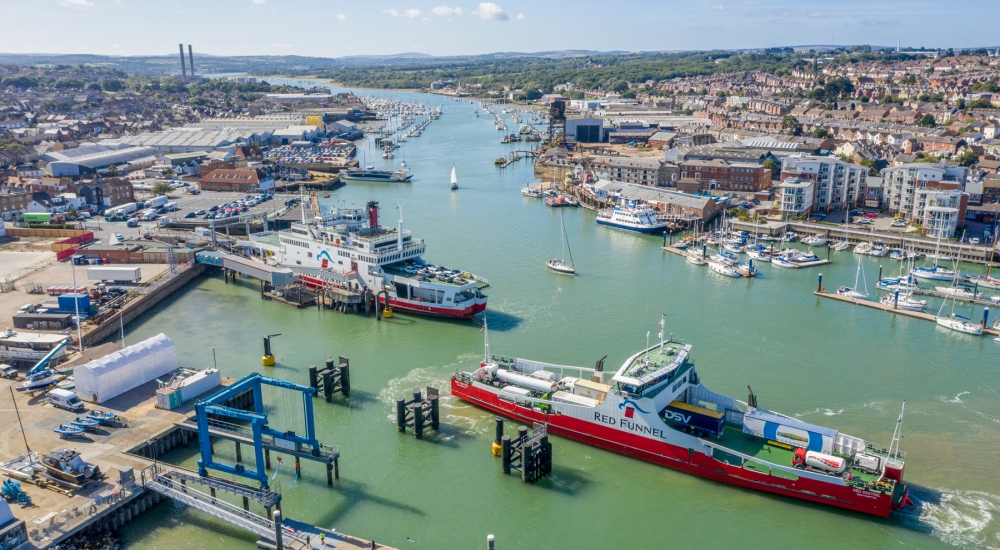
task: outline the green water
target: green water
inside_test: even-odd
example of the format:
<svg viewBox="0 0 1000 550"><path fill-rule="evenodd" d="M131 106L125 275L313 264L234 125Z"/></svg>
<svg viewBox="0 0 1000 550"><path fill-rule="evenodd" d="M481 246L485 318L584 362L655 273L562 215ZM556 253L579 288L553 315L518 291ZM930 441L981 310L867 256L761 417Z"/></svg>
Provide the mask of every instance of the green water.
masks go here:
<svg viewBox="0 0 1000 550"><path fill-rule="evenodd" d="M597 227L594 212L563 209L578 277L549 273L543 263L560 252L559 213L519 194L532 169L523 161L501 171L491 161L508 150L488 117L474 118L471 106L421 94L393 94L443 106L447 112L387 163L363 146L369 164L397 166L404 159L416 175L409 185L352 184L339 191L339 198L360 205L369 200L381 201L383 221L395 220L395 201L403 199L406 228L428 242L427 260L488 277L490 339L494 353L589 367L604 354L611 369L644 344L663 312L670 332L692 344L703 383L742 400L751 384L762 406L888 445L903 398L906 402L902 449L908 453L906 479L921 507L881 519L714 483L555 437L555 467L552 476L532 487L502 473L490 450L494 417L445 395L441 433L419 441L395 431L393 400L428 384L447 390L450 373L474 366L482 356L482 335L472 323L398 315L385 321L312 309L296 310L259 299L256 283L226 285L220 277L202 278L127 328L131 343L163 331L175 341L182 366L211 367L213 345L223 374L235 378L260 370L261 335L280 332L274 343L279 366L264 373L305 384L307 365L341 354L351 359L353 392L349 400L315 401L319 440L342 448L341 481L328 489L322 465L305 462L297 482L287 464L278 469L285 515L400 548L451 548L484 548L487 533L496 534L498 548L570 548L759 547L781 543L812 548L872 547L1000 547L1000 484L995 463L1000 459L1000 400L996 391L1000 346L991 340L944 331L932 323L815 297L816 276L822 270L827 288L855 283L856 255L833 252L833 265L793 271L764 265L759 280L729 280L660 250L658 239ZM130 548L253 548L254 538L194 511L166 504L129 525L122 535ZM293 430L297 400L271 395L273 425ZM891 260L866 257L864 264L871 293L880 262L891 273ZM193 446L168 458L191 467L197 462ZM451 164L456 163L461 190L448 190ZM218 455L232 461L233 448L219 442Z"/></svg>

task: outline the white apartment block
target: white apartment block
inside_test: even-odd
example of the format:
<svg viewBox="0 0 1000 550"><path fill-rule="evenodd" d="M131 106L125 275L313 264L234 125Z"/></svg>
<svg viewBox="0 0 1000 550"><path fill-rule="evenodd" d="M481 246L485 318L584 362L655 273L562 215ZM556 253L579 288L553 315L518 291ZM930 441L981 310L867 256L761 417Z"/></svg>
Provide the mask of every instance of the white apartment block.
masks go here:
<svg viewBox="0 0 1000 550"><path fill-rule="evenodd" d="M951 238L956 231L959 219L961 199L962 193L958 190L918 189L915 193L914 209L911 218L921 220L924 235L935 238L940 237L946 239Z"/></svg>
<svg viewBox="0 0 1000 550"><path fill-rule="evenodd" d="M804 156L791 156L784 161L782 169L782 177L794 177L800 180L808 179L815 182L814 210L827 212L848 209L863 203L866 193L866 179L870 168L846 162L834 157Z"/></svg>
<svg viewBox="0 0 1000 550"><path fill-rule="evenodd" d="M965 180L968 169L964 167L939 164L919 163L912 163L905 165L885 168L882 172L884 198L888 204L890 212L908 217L915 220L923 220L923 207L918 205L917 191L929 187L936 188L927 191L941 192L939 182L951 182L958 192L964 191ZM926 195L924 200L926 204Z"/></svg>
<svg viewBox="0 0 1000 550"><path fill-rule="evenodd" d="M781 188L780 207L781 212L788 216L792 216L804 214L811 211L813 204L815 183L809 179L801 179L793 177L788 177L778 186Z"/></svg>

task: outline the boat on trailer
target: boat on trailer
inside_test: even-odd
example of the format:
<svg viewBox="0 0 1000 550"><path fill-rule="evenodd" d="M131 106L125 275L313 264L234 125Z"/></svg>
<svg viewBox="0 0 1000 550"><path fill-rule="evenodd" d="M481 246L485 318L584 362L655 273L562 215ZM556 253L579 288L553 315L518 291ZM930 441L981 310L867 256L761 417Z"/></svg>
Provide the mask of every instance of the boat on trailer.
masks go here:
<svg viewBox="0 0 1000 550"><path fill-rule="evenodd" d="M457 371L451 378L451 394L474 405L522 423L545 425L549 433L711 480L884 517L893 510L910 504L903 476L906 455L899 448L903 413L899 416L890 445L884 446L760 407L752 390L746 403L707 389L690 357L692 345L663 337L664 322L661 318L659 342L630 356L614 374L587 368L491 356L487 339L485 356L474 371Z"/></svg>

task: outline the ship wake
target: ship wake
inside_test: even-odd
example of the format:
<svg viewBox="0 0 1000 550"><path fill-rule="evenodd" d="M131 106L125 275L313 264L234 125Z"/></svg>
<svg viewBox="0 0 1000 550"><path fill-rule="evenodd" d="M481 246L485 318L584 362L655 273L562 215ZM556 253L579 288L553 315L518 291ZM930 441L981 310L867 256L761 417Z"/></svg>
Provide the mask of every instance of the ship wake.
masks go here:
<svg viewBox="0 0 1000 550"><path fill-rule="evenodd" d="M945 542L961 548L981 548L1000 549L1000 525L993 520L1000 510L1000 496L980 491L945 491L939 492L921 488L911 488L910 495L917 505L897 511L894 516L902 521L907 526L934 536Z"/></svg>

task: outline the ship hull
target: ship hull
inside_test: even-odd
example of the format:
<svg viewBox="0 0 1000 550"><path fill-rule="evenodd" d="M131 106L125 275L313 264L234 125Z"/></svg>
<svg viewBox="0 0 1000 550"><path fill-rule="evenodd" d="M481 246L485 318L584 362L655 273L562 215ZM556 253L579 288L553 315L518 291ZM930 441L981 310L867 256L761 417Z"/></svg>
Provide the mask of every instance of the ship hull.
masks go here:
<svg viewBox="0 0 1000 550"><path fill-rule="evenodd" d="M901 488L897 495L876 493L850 487L821 482L805 477L793 480L759 472L716 460L710 456L682 447L564 414L546 414L499 399L495 393L452 378L451 391L454 396L495 413L526 424L544 423L550 433L571 439L609 451L635 458L710 480L751 489L838 507L886 518L898 504L906 500L905 488Z"/></svg>
<svg viewBox="0 0 1000 550"><path fill-rule="evenodd" d="M644 234L652 234L663 233L667 226L636 227L603 220L599 218L596 224L619 229Z"/></svg>
<svg viewBox="0 0 1000 550"><path fill-rule="evenodd" d="M425 305L408 301L403 301L391 298L389 300L389 308L396 312L404 312L416 314L440 317L466 319L471 319L486 309L486 302L476 303L461 309L457 308L448 308ZM384 305L385 299L380 296L379 301Z"/></svg>

